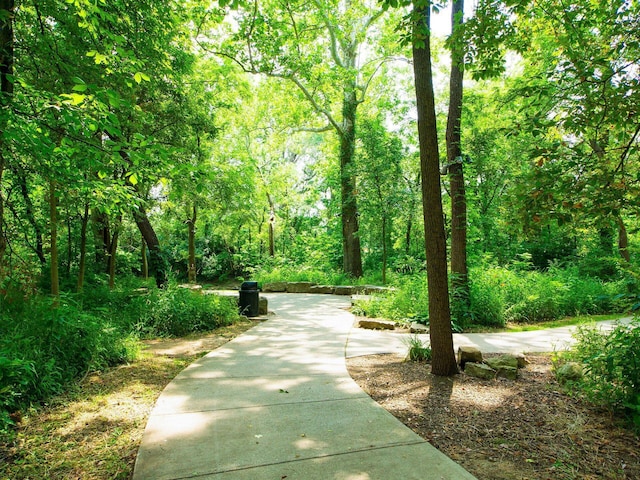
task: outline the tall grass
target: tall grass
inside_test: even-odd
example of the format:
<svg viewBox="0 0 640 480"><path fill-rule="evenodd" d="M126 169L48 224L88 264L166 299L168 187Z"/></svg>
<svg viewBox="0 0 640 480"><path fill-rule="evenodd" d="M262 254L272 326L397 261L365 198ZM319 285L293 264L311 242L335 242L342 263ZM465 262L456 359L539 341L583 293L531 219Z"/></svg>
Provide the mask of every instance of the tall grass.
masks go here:
<svg viewBox="0 0 640 480"><path fill-rule="evenodd" d="M142 336L162 336L183 335L194 331L209 330L231 323L238 318L237 307L232 299L198 293L172 285L162 291L154 288L136 289L128 285L126 289L111 290L98 287L81 295L62 295L55 304L50 297L34 296L27 298L18 291L4 289L0 299L0 434L11 424L10 414L42 401L64 389L71 382L92 370L98 370L132 360L138 351L138 339Z"/></svg>
<svg viewBox="0 0 640 480"><path fill-rule="evenodd" d="M459 318L452 318L456 325L465 328L473 326L504 327L508 322L521 323L535 323L571 316L623 312L628 310L633 302L637 302L637 295L629 294L629 284L623 280L605 282L599 279L581 276L577 269L563 269L553 268L546 272L528 270L519 264L511 267L488 266L472 268L470 272L469 310L462 312L458 309L452 308ZM428 319L428 295L426 278L422 274L402 278L397 282L395 290L377 298L357 303L355 312L362 315L384 317L395 320Z"/></svg>

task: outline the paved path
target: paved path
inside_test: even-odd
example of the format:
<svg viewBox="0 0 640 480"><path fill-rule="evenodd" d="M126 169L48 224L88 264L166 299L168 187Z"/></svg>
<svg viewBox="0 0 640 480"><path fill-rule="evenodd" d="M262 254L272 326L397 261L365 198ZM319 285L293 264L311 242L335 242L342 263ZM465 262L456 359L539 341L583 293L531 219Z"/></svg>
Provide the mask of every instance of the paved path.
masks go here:
<svg viewBox="0 0 640 480"><path fill-rule="evenodd" d="M459 334L453 334L455 352L460 345L475 345L484 353L504 353L517 352L526 353L549 352L567 349L574 341L572 335L577 327L562 327L535 331L507 333ZM346 353L346 357L375 354L394 353L405 355L408 349L407 342L410 335L388 331L375 331L354 328L349 336ZM602 328L611 328L617 321L605 321L597 323ZM429 335L417 335L424 341L428 343ZM631 317L619 320L622 324L631 321Z"/></svg>
<svg viewBox="0 0 640 480"><path fill-rule="evenodd" d="M275 317L240 336L192 364L175 378L162 393L149 419L136 462L133 480L206 479L239 480L313 480L474 479L471 475L401 423L364 393L350 377L345 366L346 348L353 322L353 316L345 310L350 306L349 298L326 295L305 295L269 294L270 309L277 313ZM347 348L357 346L356 338L352 337Z"/></svg>

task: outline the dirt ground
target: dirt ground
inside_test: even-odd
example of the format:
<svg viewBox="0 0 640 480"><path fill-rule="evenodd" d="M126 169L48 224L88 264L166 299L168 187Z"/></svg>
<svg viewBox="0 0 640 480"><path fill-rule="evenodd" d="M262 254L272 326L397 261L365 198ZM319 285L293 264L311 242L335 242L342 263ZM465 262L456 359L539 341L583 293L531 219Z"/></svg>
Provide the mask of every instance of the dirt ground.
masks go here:
<svg viewBox="0 0 640 480"><path fill-rule="evenodd" d="M351 375L370 396L409 427L481 480L614 479L640 479L640 438L621 426L621 421L575 397L563 393L551 371L550 356L527 356L530 363L522 372L518 381L501 380L487 381L460 374L450 379L430 376L428 364L407 361L397 355L374 355L349 359L347 363Z"/></svg>

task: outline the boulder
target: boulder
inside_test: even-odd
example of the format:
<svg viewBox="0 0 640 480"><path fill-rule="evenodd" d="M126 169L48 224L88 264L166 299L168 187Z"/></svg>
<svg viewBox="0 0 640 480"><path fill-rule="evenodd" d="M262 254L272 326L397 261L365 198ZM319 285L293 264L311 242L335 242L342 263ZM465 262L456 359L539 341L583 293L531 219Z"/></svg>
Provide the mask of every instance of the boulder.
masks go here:
<svg viewBox="0 0 640 480"><path fill-rule="evenodd" d="M409 328L411 334L412 333L421 334L425 334L429 333L429 327L423 324L416 322L412 322Z"/></svg>
<svg viewBox="0 0 640 480"><path fill-rule="evenodd" d="M485 360L485 363L495 370L505 367L518 368L518 361L516 357L512 355L501 355L501 356L490 358Z"/></svg>
<svg viewBox="0 0 640 480"><path fill-rule="evenodd" d="M583 375L583 369L581 364L576 362L568 362L558 367L555 373L558 380L562 385L568 381L576 381L581 379Z"/></svg>
<svg viewBox="0 0 640 480"><path fill-rule="evenodd" d="M482 353L477 347L473 346L460 346L458 349L457 360L460 367L464 369L466 363L470 362L482 364L483 360Z"/></svg>
<svg viewBox="0 0 640 480"><path fill-rule="evenodd" d="M285 292L287 289L287 283L285 282L270 282L272 283L267 283L263 285L262 291L265 292Z"/></svg>
<svg viewBox="0 0 640 480"><path fill-rule="evenodd" d="M310 293L312 285L313 286L317 284L310 282L288 282L286 289L288 293Z"/></svg>
<svg viewBox="0 0 640 480"><path fill-rule="evenodd" d="M334 293L336 295L353 295L355 292L355 288L352 286L335 286Z"/></svg>
<svg viewBox="0 0 640 480"><path fill-rule="evenodd" d="M391 330L395 329L395 322L387 320L378 319L362 318L364 319L359 319L358 323L358 327L368 329L387 330Z"/></svg>
<svg viewBox="0 0 640 480"><path fill-rule="evenodd" d="M335 289L335 287L327 285L312 285L310 289L310 293L319 294L333 294Z"/></svg>
<svg viewBox="0 0 640 480"><path fill-rule="evenodd" d="M487 365L482 363L468 362L470 363L466 363L464 370L465 374L475 377L488 380L493 380L496 375L496 371Z"/></svg>
<svg viewBox="0 0 640 480"><path fill-rule="evenodd" d="M259 297L259 315L267 315L268 313L268 302L267 298L261 297Z"/></svg>
<svg viewBox="0 0 640 480"><path fill-rule="evenodd" d="M504 378L510 380L516 380L518 376L518 370L516 367L502 366L497 369L496 373L496 377L500 378Z"/></svg>
<svg viewBox="0 0 640 480"><path fill-rule="evenodd" d="M517 366L519 369L524 368L529 364L529 362L526 357L523 353L516 353L512 355L516 358L517 362Z"/></svg>

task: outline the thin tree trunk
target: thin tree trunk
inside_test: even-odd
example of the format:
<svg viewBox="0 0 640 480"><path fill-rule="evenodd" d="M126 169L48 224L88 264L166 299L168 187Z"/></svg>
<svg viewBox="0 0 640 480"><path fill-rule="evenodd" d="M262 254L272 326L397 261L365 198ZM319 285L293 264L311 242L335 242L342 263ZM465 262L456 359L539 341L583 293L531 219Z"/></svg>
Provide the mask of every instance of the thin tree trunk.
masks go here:
<svg viewBox="0 0 640 480"><path fill-rule="evenodd" d="M273 212L270 215L270 217L268 226L269 242L269 256L274 258L275 254L275 249L274 226L274 222L275 220Z"/></svg>
<svg viewBox="0 0 640 480"><path fill-rule="evenodd" d="M117 260L117 249L122 217L121 218L121 214L116 221L113 231L113 234L109 244L108 265L109 283L109 287L112 291L115 286L116 260Z"/></svg>
<svg viewBox="0 0 640 480"><path fill-rule="evenodd" d="M432 374L440 376L449 376L458 372L454 353L448 290L447 257L441 191L439 161L434 94L433 89L429 30L430 26L430 1L425 7L420 0L414 0L414 25L413 60L417 107L422 185L423 207L425 230L425 249L427 264L430 335L432 354Z"/></svg>
<svg viewBox="0 0 640 480"><path fill-rule="evenodd" d="M196 263L195 240L197 213L197 208L195 203L192 208L192 215L188 222L189 229L188 248L189 251L188 256L188 282L195 284L196 282Z"/></svg>
<svg viewBox="0 0 640 480"><path fill-rule="evenodd" d="M467 261L467 211L461 143L461 120L463 100L463 52L459 43L454 41L451 52L450 97L446 135L447 157L449 172L451 203L451 267L454 310L460 315L469 310L469 291ZM464 0L453 1L451 21L453 36L462 23L464 8Z"/></svg>
<svg viewBox="0 0 640 480"><path fill-rule="evenodd" d="M406 231L405 236L405 254L408 256L410 253L411 240L411 236L413 224L413 214L409 212L409 217L407 221Z"/></svg>
<svg viewBox="0 0 640 480"><path fill-rule="evenodd" d="M13 74L14 52L14 35L13 31L14 11L14 0L0 0L0 108L8 110L12 100L13 92L13 83L11 77ZM4 142L0 134L0 282L2 279L2 274L3 270L2 265L7 246L6 236L4 230L4 198L2 192L3 188L3 174L6 166L5 149ZM4 132L8 119L7 115L2 114L0 122L0 132Z"/></svg>
<svg viewBox="0 0 640 480"><path fill-rule="evenodd" d="M145 240L142 237L141 242L141 257L142 261L141 265L142 271L142 276L145 280L148 279L149 273L149 269L147 255L147 249Z"/></svg>
<svg viewBox="0 0 640 480"><path fill-rule="evenodd" d="M275 241L274 234L275 212L275 205L271 196L267 191L267 197L270 209L268 225L269 247L269 257L275 257Z"/></svg>
<svg viewBox="0 0 640 480"><path fill-rule="evenodd" d="M386 284L387 274L387 258L388 254L387 241L387 218L385 213L382 219L382 243L383 247L382 264L382 280L383 284Z"/></svg>
<svg viewBox="0 0 640 480"><path fill-rule="evenodd" d="M108 271L107 261L108 247L111 236L110 232L108 216L104 213L92 210L92 220L95 248L95 258L96 264Z"/></svg>
<svg viewBox="0 0 640 480"><path fill-rule="evenodd" d="M162 253L160 248L160 244L157 236L151 224L144 207L140 206L133 212L135 222L145 241L149 250L150 256L150 269L153 273L158 288L165 288L168 278L168 267L167 262Z"/></svg>
<svg viewBox="0 0 640 480"><path fill-rule="evenodd" d="M356 113L358 102L356 97L355 82L345 89L343 101L343 121L340 139L340 164L341 202L341 211L343 246L343 271L353 277L359 278L363 275L362 266L358 214L356 198L356 185L353 162L355 150L355 131Z"/></svg>
<svg viewBox="0 0 640 480"><path fill-rule="evenodd" d="M86 268L86 253L87 235L87 231L89 220L89 204L85 203L84 209L84 213L82 217L81 231L80 242L80 255L78 275L77 284L77 292L82 292L83 288L84 281Z"/></svg>
<svg viewBox="0 0 640 480"><path fill-rule="evenodd" d="M49 187L50 226L51 248L50 261L51 294L54 298L54 304L57 306L59 294L59 264L57 240L58 233L57 230L57 210L56 187L55 181L50 180Z"/></svg>
<svg viewBox="0 0 640 480"><path fill-rule="evenodd" d="M46 258L44 254L43 235L42 230L35 217L34 211L35 211L33 204L30 197L26 177L26 173L21 169L16 175L20 186L20 190L26 207L25 212L28 220L34 230L36 239L36 246L35 251L41 264L46 264Z"/></svg>
<svg viewBox="0 0 640 480"><path fill-rule="evenodd" d="M71 217L67 203L66 214L67 236L67 253L66 272L67 278L70 277L72 260L73 251L72 246L72 232Z"/></svg>

